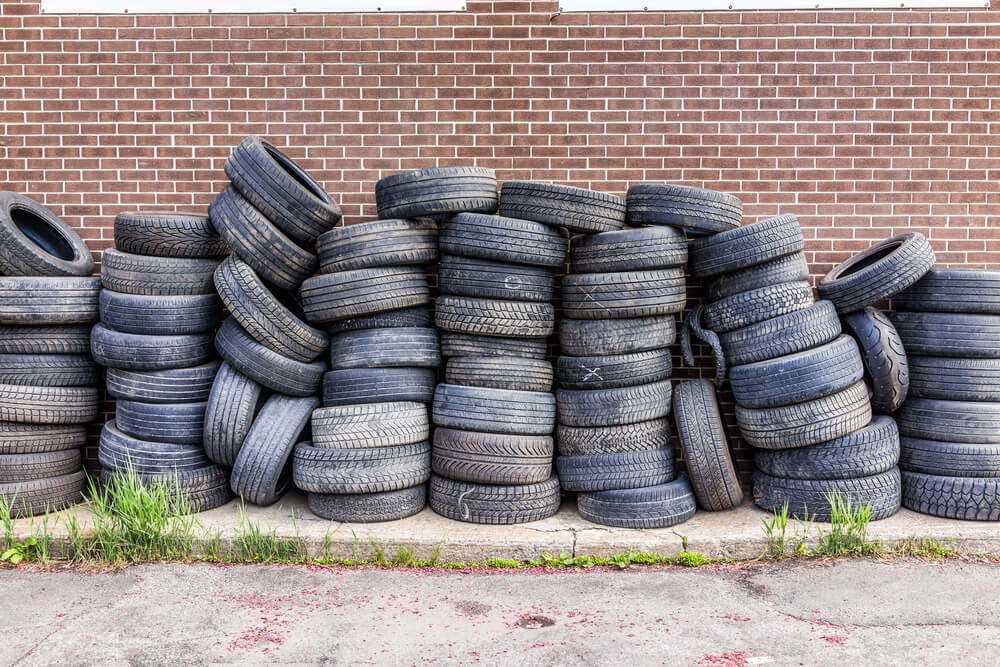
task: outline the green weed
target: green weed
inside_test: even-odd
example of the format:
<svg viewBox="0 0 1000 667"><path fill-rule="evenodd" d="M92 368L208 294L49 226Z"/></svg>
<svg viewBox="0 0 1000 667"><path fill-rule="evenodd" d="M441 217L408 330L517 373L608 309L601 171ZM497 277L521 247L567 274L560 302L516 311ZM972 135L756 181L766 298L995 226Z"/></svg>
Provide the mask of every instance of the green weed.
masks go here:
<svg viewBox="0 0 1000 667"><path fill-rule="evenodd" d="M229 557L233 562L246 563L302 562L308 558L306 546L299 536L297 528L295 537L291 539L278 538L275 529L266 530L247 518L245 503L241 502L240 509L240 525L236 528L233 543L233 550Z"/></svg>
<svg viewBox="0 0 1000 667"><path fill-rule="evenodd" d="M839 494L831 493L826 496L831 508L830 530L826 531L819 527L819 545L816 551L817 555L836 557L848 555L870 555L882 552L882 543L869 541L867 535L871 514L870 504L862 506L854 506L849 498L846 499Z"/></svg>

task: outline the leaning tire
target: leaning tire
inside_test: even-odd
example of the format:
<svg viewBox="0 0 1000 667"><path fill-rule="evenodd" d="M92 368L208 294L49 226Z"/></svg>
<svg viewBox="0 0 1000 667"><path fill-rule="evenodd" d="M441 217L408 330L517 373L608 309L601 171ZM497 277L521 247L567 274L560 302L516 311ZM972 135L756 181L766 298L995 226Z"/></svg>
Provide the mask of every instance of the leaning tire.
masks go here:
<svg viewBox="0 0 1000 667"><path fill-rule="evenodd" d="M402 218L447 215L463 212L493 213L497 208L497 184L494 170L480 167L440 167L402 172L378 180L375 185L375 198L379 219Z"/></svg>
<svg viewBox="0 0 1000 667"><path fill-rule="evenodd" d="M427 487L424 483L410 488L381 493L351 494L328 494L308 493L307 500L309 509L316 515L329 520L353 523L371 523L398 520L417 514L426 506Z"/></svg>
<svg viewBox="0 0 1000 667"><path fill-rule="evenodd" d="M706 329L722 334L785 315L811 306L814 302L812 287L807 282L781 284L740 293L709 304L703 310L702 323Z"/></svg>
<svg viewBox="0 0 1000 667"><path fill-rule="evenodd" d="M620 490L612 490L580 494L577 499L579 514L586 520L602 525L625 528L665 528L685 522L696 513L695 497L686 475L681 475L672 482L650 487Z"/></svg>
<svg viewBox="0 0 1000 667"><path fill-rule="evenodd" d="M421 265L433 263L438 257L438 234L436 224L431 220L388 219L335 228L319 236L317 244L321 273L333 273L358 269L410 265Z"/></svg>
<svg viewBox="0 0 1000 667"><path fill-rule="evenodd" d="M173 336L155 336L121 333L96 324L91 332L91 347L94 360L103 366L128 370L160 370L196 366L207 362L213 358L214 352L212 337L208 334Z"/></svg>
<svg viewBox="0 0 1000 667"><path fill-rule="evenodd" d="M975 478L943 476L903 471L902 476L902 506L920 513L952 519L996 521L1000 519L1000 478Z"/></svg>
<svg viewBox="0 0 1000 667"><path fill-rule="evenodd" d="M643 385L610 389L588 390L574 390L558 389L556 393L559 423L568 426L610 426L642 422L663 417L669 414L671 407L671 384L668 379Z"/></svg>
<svg viewBox="0 0 1000 667"><path fill-rule="evenodd" d="M668 225L682 229L693 235L714 234L740 227L743 207L741 199L726 193L680 185L643 183L631 186L627 193L627 225L634 227L649 225Z"/></svg>
<svg viewBox="0 0 1000 667"><path fill-rule="evenodd" d="M330 371L323 376L323 405L327 407L386 402L406 401L429 403L433 400L436 381L433 369L415 368L383 368L381 369L351 369Z"/></svg>
<svg viewBox="0 0 1000 667"><path fill-rule="evenodd" d="M837 338L842 332L841 322L832 303L828 301L817 301L813 305L727 332L719 334L719 340L725 353L727 363L732 366L754 363L807 350L827 343Z"/></svg>
<svg viewBox="0 0 1000 667"><path fill-rule="evenodd" d="M430 506L435 513L450 519L481 524L504 525L532 522L552 516L558 511L560 499L559 480L554 476L539 483L519 485L489 485L450 480L432 474L430 486Z"/></svg>
<svg viewBox="0 0 1000 667"><path fill-rule="evenodd" d="M436 426L473 431L493 433L505 433L515 435L549 435L555 427L555 398L551 393L515 391L462 386L458 385L441 384L436 387L431 417Z"/></svg>
<svg viewBox="0 0 1000 667"><path fill-rule="evenodd" d="M235 463L240 449L266 397L260 384L236 371L228 363L223 363L220 367L207 402L204 420L203 445L207 456L214 462L230 468Z"/></svg>
<svg viewBox="0 0 1000 667"><path fill-rule="evenodd" d="M873 392L872 401L873 411L878 414L892 414L902 405L908 394L909 382L909 364L904 346L897 331L888 318L878 310L869 307L862 310L849 314L843 318L847 329L858 343L867 376Z"/></svg>
<svg viewBox="0 0 1000 667"><path fill-rule="evenodd" d="M98 320L99 310L100 277L69 278L65 277L1 277L0 282L0 325L57 325L90 324Z"/></svg>
<svg viewBox="0 0 1000 667"><path fill-rule="evenodd" d="M733 272L774 260L780 257L802 251L804 242L797 218L791 214L783 214L742 227L692 241L689 247L688 269L695 277L707 277Z"/></svg>
<svg viewBox="0 0 1000 667"><path fill-rule="evenodd" d="M89 250L80 236L50 210L26 196L11 192L0 192L0 273L10 276L90 276L94 268L94 262Z"/></svg>
<svg viewBox="0 0 1000 667"><path fill-rule="evenodd" d="M830 494L837 494L854 509L870 506L870 521L879 520L894 515L900 507L901 489L899 468L894 468L887 472L867 477L846 479L820 480L802 480L773 477L760 471L755 471L753 476L754 498L758 506L767 511L781 512L784 505L788 503L788 515L798 519L829 522L832 518Z"/></svg>
<svg viewBox="0 0 1000 667"><path fill-rule="evenodd" d="M506 217L530 220L568 229L573 232L586 233L612 231L624 227L626 206L623 198L613 195L569 186L523 181L507 181L501 187L499 214Z"/></svg>
<svg viewBox="0 0 1000 667"><path fill-rule="evenodd" d="M732 460L724 425L717 401L715 389L709 380L695 380L678 383L673 395L673 410L679 439L694 492L699 504L706 510L719 511L739 506L743 500L743 491Z"/></svg>
<svg viewBox="0 0 1000 667"><path fill-rule="evenodd" d="M434 441L431 460L434 473L452 480L491 484L530 484L544 481L552 475L553 439L549 436L531 436L473 432L438 427L434 433Z"/></svg>
<svg viewBox="0 0 1000 667"><path fill-rule="evenodd" d="M318 361L306 363L285 357L262 345L251 337L233 318L227 318L220 328L216 337L216 346L221 356L237 371L274 390L290 396L306 396L317 393L326 365L324 361Z"/></svg>

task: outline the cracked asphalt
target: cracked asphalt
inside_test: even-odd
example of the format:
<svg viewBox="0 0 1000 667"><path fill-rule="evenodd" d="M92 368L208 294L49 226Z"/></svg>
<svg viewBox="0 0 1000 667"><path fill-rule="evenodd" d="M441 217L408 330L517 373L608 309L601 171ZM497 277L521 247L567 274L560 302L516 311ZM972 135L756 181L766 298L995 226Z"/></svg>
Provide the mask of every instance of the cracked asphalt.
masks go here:
<svg viewBox="0 0 1000 667"><path fill-rule="evenodd" d="M569 571L474 571L355 569L285 566L143 565L105 573L70 568L48 571L0 569L5 614L0 615L0 663L31 665L177 665L210 663L401 664L655 664L711 666L856 664L861 665L995 665L1000 647L1000 565L979 562L906 560L884 561L859 560L830 563L805 562L681 568Z"/></svg>

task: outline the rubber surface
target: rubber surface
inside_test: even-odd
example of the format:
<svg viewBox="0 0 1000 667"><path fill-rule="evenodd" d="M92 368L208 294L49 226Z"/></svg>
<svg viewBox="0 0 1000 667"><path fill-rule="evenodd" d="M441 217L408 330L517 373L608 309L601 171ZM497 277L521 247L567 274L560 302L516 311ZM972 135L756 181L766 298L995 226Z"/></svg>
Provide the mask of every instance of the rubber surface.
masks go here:
<svg viewBox="0 0 1000 667"><path fill-rule="evenodd" d="M57 511L78 503L82 500L82 493L87 476L82 470L77 472L59 477L8 484L0 484L0 498L4 498L10 509L12 516L23 517Z"/></svg>
<svg viewBox="0 0 1000 667"><path fill-rule="evenodd" d="M61 476L74 473L81 469L81 453L78 449L39 453L17 454L0 454L0 484L8 484Z"/></svg>
<svg viewBox="0 0 1000 667"><path fill-rule="evenodd" d="M717 511L734 508L743 502L743 491L733 463L715 389L708 380L693 380L678 383L673 394L673 409L678 436L683 452L687 471L698 503L704 510Z"/></svg>
<svg viewBox="0 0 1000 667"><path fill-rule="evenodd" d="M930 398L963 401L977 401L1000 402L1000 359L974 359L939 357L913 356L908 358L910 383L908 395L919 398Z"/></svg>
<svg viewBox="0 0 1000 667"><path fill-rule="evenodd" d="M292 396L306 396L317 393L326 367L325 361L303 362L285 357L255 341L231 316L224 321L216 336L215 343L220 355L237 371L278 392Z"/></svg>
<svg viewBox="0 0 1000 667"><path fill-rule="evenodd" d="M329 273L366 268L408 265L420 265L433 263L438 257L438 236L437 225L430 219L411 220L405 219L388 219L334 228L321 235L317 243L320 272Z"/></svg>
<svg viewBox="0 0 1000 667"><path fill-rule="evenodd" d="M445 384L439 384L436 389L431 413L433 422L437 426L473 431L522 435L549 435L555 427L556 412L555 397L550 393L517 391Z"/></svg>
<svg viewBox="0 0 1000 667"><path fill-rule="evenodd" d="M517 338L545 338L553 332L555 320L554 307L549 303L542 303L453 296L441 296L437 299L435 317L436 325L441 331L478 335Z"/></svg>
<svg viewBox="0 0 1000 667"><path fill-rule="evenodd" d="M334 406L401 401L429 403L433 400L436 382L435 374L432 369L416 368L385 368L383 369L352 369L331 371L323 375L323 406Z"/></svg>
<svg viewBox="0 0 1000 667"><path fill-rule="evenodd" d="M118 429L127 435L144 440L166 443L198 445L202 442L207 402L158 404L124 400L117 400L116 405L116 414L115 419Z"/></svg>
<svg viewBox="0 0 1000 667"><path fill-rule="evenodd" d="M94 268L94 262L89 250L78 234L57 216L41 204L22 194L0 191L0 274L11 276L90 276Z"/></svg>
<svg viewBox="0 0 1000 667"><path fill-rule="evenodd" d="M421 267L383 267L317 275L305 281L300 291L303 309L308 322L324 324L345 319L428 304L430 299L430 294L426 276Z"/></svg>
<svg viewBox="0 0 1000 667"><path fill-rule="evenodd" d="M904 437L901 441L900 467L904 470L929 474L956 477L1000 477L1000 445L996 444L947 442Z"/></svg>
<svg viewBox="0 0 1000 667"><path fill-rule="evenodd" d="M87 441L87 427L83 425L62 425L28 424L5 421L0 423L0 454L28 454L59 451L83 447Z"/></svg>
<svg viewBox="0 0 1000 667"><path fill-rule="evenodd" d="M645 225L667 225L681 228L693 235L717 233L740 227L743 207L741 200L730 194L682 185L643 183L630 186L627 193L627 224L634 227Z"/></svg>
<svg viewBox="0 0 1000 667"><path fill-rule="evenodd" d="M878 414L890 414L896 411L907 397L909 388L909 365L903 342L891 321L883 313L873 308L869 307L844 316L845 330L853 336L859 346L866 373L872 392L872 403L873 411Z"/></svg>
<svg viewBox="0 0 1000 667"><path fill-rule="evenodd" d="M633 353L665 348L674 343L676 339L676 324L674 315L608 320L594 320L564 319L560 321L560 345L563 354L578 356L603 356Z"/></svg>
<svg viewBox="0 0 1000 667"><path fill-rule="evenodd" d="M791 214L783 214L745 226L694 240L689 245L688 269L694 277L708 277L736 271L767 262L803 250L804 242L797 218Z"/></svg>
<svg viewBox="0 0 1000 667"><path fill-rule="evenodd" d="M588 233L620 230L625 224L625 200L618 196L570 186L524 181L507 181L501 186L499 214L503 216L535 221L568 229L573 232Z"/></svg>
<svg viewBox="0 0 1000 667"><path fill-rule="evenodd" d="M109 367L128 370L160 370L194 366L206 363L214 357L212 338L209 334L202 334L175 336L153 336L115 332L99 324L94 326L91 336L91 348L94 359L97 363Z"/></svg>
<svg viewBox="0 0 1000 667"><path fill-rule="evenodd" d="M895 416L901 435L909 437L951 442L1000 444L1000 403L943 400L922 398L911 398L905 402Z"/></svg>
<svg viewBox="0 0 1000 667"><path fill-rule="evenodd" d="M317 448L307 442L296 445L293 457L293 479L296 487L309 492L354 494L361 493L379 493L407 488L425 483L431 474L430 452L431 442L425 442L396 446L341 449Z"/></svg>
<svg viewBox="0 0 1000 667"><path fill-rule="evenodd" d="M559 480L554 476L542 482L520 485L488 485L450 480L433 474L430 483L430 505L433 511L447 518L473 523L499 525L523 523L540 520L553 515L558 511L560 499Z"/></svg>
<svg viewBox="0 0 1000 667"><path fill-rule="evenodd" d="M402 327L351 331L334 335L331 339L330 352L331 369L399 367L414 367L437 368L441 362L437 331L432 328L409 328Z"/></svg>
<svg viewBox="0 0 1000 667"><path fill-rule="evenodd" d="M428 306L415 306L339 320L327 324L327 330L331 335L347 331L366 329L406 327L428 327L433 326L433 317Z"/></svg>
<svg viewBox="0 0 1000 667"><path fill-rule="evenodd" d="M0 277L0 325L56 325L89 324L97 322L99 314L99 296L101 285L99 277Z"/></svg>
<svg viewBox="0 0 1000 667"><path fill-rule="evenodd" d="M440 253L464 257L536 266L555 268L562 266L566 259L568 248L568 239L565 231L539 222L470 213L460 213L441 224L439 239Z"/></svg>
<svg viewBox="0 0 1000 667"><path fill-rule="evenodd" d="M563 456L579 456L636 451L662 448L669 444L671 435L670 422L664 417L641 422L619 425L588 427L574 427L561 424L557 426L556 437L559 454Z"/></svg>
<svg viewBox="0 0 1000 667"><path fill-rule="evenodd" d="M547 344L545 339L534 339L516 338L448 332L440 332L441 356L445 358L476 356L512 356L530 359L544 359L547 355Z"/></svg>
<svg viewBox="0 0 1000 667"><path fill-rule="evenodd" d="M307 497L308 509L318 516L334 521L357 523L371 523L397 520L419 513L426 505L427 487L424 483L407 489L380 493L352 494L325 494L309 493Z"/></svg>
<svg viewBox="0 0 1000 667"><path fill-rule="evenodd" d="M220 263L216 259L157 257L133 254L110 248L103 251L101 259L101 282L105 289L123 293L156 296L165 296L209 294L214 292L213 274Z"/></svg>
<svg viewBox="0 0 1000 667"><path fill-rule="evenodd" d="M30 385L37 386L77 386L96 385L98 376L97 367L89 355L39 354L0 354L0 384Z"/></svg>
<svg viewBox="0 0 1000 667"><path fill-rule="evenodd" d="M576 456L560 456L555 460L559 478L563 490L581 492L648 487L666 483L674 479L674 451L672 447L664 447L658 449Z"/></svg>
<svg viewBox="0 0 1000 667"><path fill-rule="evenodd" d="M178 212L129 212L116 215L114 223L114 236L116 249L123 252L149 256L187 258L220 258L229 254L229 248L215 230L208 215Z"/></svg>
<svg viewBox="0 0 1000 667"><path fill-rule="evenodd" d="M686 301L686 284L683 268L660 269L662 270L602 273L568 274L562 280L562 306L566 317L577 319L621 319L673 314L683 311Z"/></svg>
<svg viewBox="0 0 1000 667"><path fill-rule="evenodd" d="M902 504L909 509L925 514L954 519L1000 521L1000 478L970 478L932 475L903 471L902 476Z"/></svg>
<svg viewBox="0 0 1000 667"><path fill-rule="evenodd" d="M456 357L449 360L446 367L444 379L446 383L468 386L525 391L548 392L552 390L553 378L553 368L550 362L538 359L530 359L508 356L478 356L474 357Z"/></svg>
<svg viewBox="0 0 1000 667"><path fill-rule="evenodd" d="M669 348L661 349L618 355L580 357L563 355L557 358L556 370L559 386L564 389L604 389L644 384L669 379L672 369L672 362Z"/></svg>
<svg viewBox="0 0 1000 667"><path fill-rule="evenodd" d="M419 402L407 401L395 401L319 408L314 411L311 418L312 442L315 447L344 449L348 448L385 447L411 444L428 440L430 436L429 416L427 406Z"/></svg>
<svg viewBox="0 0 1000 667"><path fill-rule="evenodd" d="M441 258L438 276L438 285L441 294L511 300L549 302L552 298L555 282L555 273L547 267L529 266L460 257L452 255L446 255Z"/></svg>
<svg viewBox="0 0 1000 667"><path fill-rule="evenodd" d="M91 324L86 324L72 325L0 326L0 354L90 354Z"/></svg>
<svg viewBox="0 0 1000 667"><path fill-rule="evenodd" d="M901 490L899 468L894 468L887 472L862 478L822 480L798 480L773 477L756 470L753 476L754 499L758 506L769 512L781 512L784 504L788 502L788 515L797 519L830 522L832 517L830 494L837 494L854 509L865 506L870 506L870 521L880 520L896 514L900 506Z"/></svg>
<svg viewBox="0 0 1000 667"><path fill-rule="evenodd" d="M814 303L812 288L808 282L797 282L780 284L739 293L704 306L702 323L706 328L719 334L725 333L809 307Z"/></svg>
<svg viewBox="0 0 1000 667"><path fill-rule="evenodd" d="M671 384L669 379L643 385L611 389L587 390L575 390L557 389L556 396L559 423L568 426L608 426L635 423L663 417L670 413L671 405Z"/></svg>
<svg viewBox="0 0 1000 667"><path fill-rule="evenodd" d="M485 433L442 428L435 429L431 460L434 473L453 480L495 484L527 484L545 481L552 475L553 439L549 436L533 436Z"/></svg>
<svg viewBox="0 0 1000 667"><path fill-rule="evenodd" d="M378 180L375 185L375 197L379 219L449 215L461 212L493 213L497 208L497 184L494 170L475 166L464 166L421 169L398 173Z"/></svg>
<svg viewBox="0 0 1000 667"><path fill-rule="evenodd" d="M932 268L925 276L908 288L892 297L892 307L896 310L993 314L1000 315L1000 271L992 270L948 268Z"/></svg>
<svg viewBox="0 0 1000 667"><path fill-rule="evenodd" d="M1000 315L988 314L943 313L927 312L894 312L889 315L903 342L907 354L917 356L932 356L970 358L1000 359Z"/></svg>
<svg viewBox="0 0 1000 667"><path fill-rule="evenodd" d="M157 474L202 468L211 464L200 446L163 443L143 440L129 436L118 429L113 419L105 424L101 432L98 454L98 458L102 466L107 469L123 471L130 469L139 474Z"/></svg>
<svg viewBox="0 0 1000 667"><path fill-rule="evenodd" d="M708 300L713 301L739 293L782 283L806 281L809 277L809 268L803 252L795 252L768 261L735 271L716 276L705 285L705 294Z"/></svg>
<svg viewBox="0 0 1000 667"><path fill-rule="evenodd" d="M804 308L727 332L719 334L719 339L729 365L738 365L752 363L807 350L832 341L842 333L841 323L832 302L822 300Z"/></svg>
<svg viewBox="0 0 1000 667"><path fill-rule="evenodd" d="M34 424L83 424L94 420L98 413L98 395L96 387L61 387L0 384L0 420Z"/></svg>
<svg viewBox="0 0 1000 667"><path fill-rule="evenodd" d="M574 239L571 254L571 272L576 273L590 273L651 270L684 266L688 257L687 239L683 232L671 227L660 226L605 232Z"/></svg>
<svg viewBox="0 0 1000 667"><path fill-rule="evenodd" d="M644 529L649 528L665 528L685 522L696 513L695 497L688 477L682 474L675 480L665 484L642 488L604 491L580 494L577 498L578 510L583 518L594 523L616 527Z"/></svg>
<svg viewBox="0 0 1000 667"><path fill-rule="evenodd" d="M162 336L170 336L205 333L213 330L222 318L222 303L216 294L164 296L134 295L103 289L100 296L100 309L101 321L109 328L125 333Z"/></svg>
<svg viewBox="0 0 1000 667"><path fill-rule="evenodd" d="M240 449L266 396L262 386L250 378L241 374L226 362L220 366L209 397L204 419L203 445L207 456L216 463L229 467L235 463Z"/></svg>

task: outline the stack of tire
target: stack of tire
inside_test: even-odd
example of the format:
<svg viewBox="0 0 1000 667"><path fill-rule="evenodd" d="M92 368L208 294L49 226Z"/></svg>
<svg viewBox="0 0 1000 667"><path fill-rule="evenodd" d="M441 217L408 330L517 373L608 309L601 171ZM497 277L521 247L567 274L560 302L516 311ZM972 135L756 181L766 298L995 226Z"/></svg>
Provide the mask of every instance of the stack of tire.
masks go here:
<svg viewBox="0 0 1000 667"><path fill-rule="evenodd" d="M87 440L87 424L98 416L97 370L89 354L89 330L98 315L99 278L91 277L94 265L88 248L73 230L44 206L23 195L0 191L0 305L0 500L14 516L27 516L58 510L80 501L86 478L81 466L81 450Z"/></svg>
<svg viewBox="0 0 1000 667"><path fill-rule="evenodd" d="M1000 271L935 268L913 286L892 298L892 319L904 343L909 359L910 382L908 398L896 415L901 435L902 503L907 508L935 516L972 520L1000 520Z"/></svg>
<svg viewBox="0 0 1000 667"><path fill-rule="evenodd" d="M93 357L107 368L107 390L116 401L115 417L103 426L98 453L104 482L116 475L133 474L145 483L163 483L183 494L191 511L205 511L229 500L228 471L208 460L201 442L206 402L219 366L212 344L212 334L221 317L222 307L213 285L213 273L227 250L206 216L190 213L122 213L115 219L115 248L104 251L102 260L100 306L101 321L92 331Z"/></svg>
<svg viewBox="0 0 1000 667"><path fill-rule="evenodd" d="M215 346L223 360L209 397L204 426L204 442L207 455L218 464L231 468L230 487L243 501L267 506L279 500L292 481L292 452L298 446L308 447L308 426L313 409L319 405L318 394L327 363L320 358L330 342L326 333L304 322L305 312L296 290L317 268L316 239L340 221L340 209L318 182L290 158L265 140L248 136L225 161L225 171L231 182L212 202L209 212L212 224L233 253L215 272L214 283L229 314L216 335Z"/></svg>

